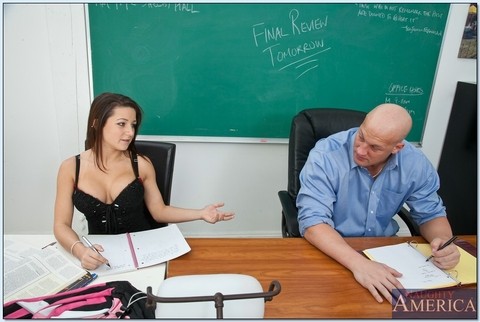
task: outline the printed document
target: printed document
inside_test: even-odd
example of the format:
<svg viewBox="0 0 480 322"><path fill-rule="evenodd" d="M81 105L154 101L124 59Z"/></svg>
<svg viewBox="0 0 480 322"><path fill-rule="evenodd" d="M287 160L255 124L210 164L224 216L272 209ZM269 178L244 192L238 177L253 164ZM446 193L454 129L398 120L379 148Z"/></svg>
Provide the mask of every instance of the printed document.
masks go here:
<svg viewBox="0 0 480 322"><path fill-rule="evenodd" d="M4 303L11 300L53 294L63 290L71 285L75 285L77 281L82 281L83 285L86 283L86 276L90 282L94 278L86 271L69 259L59 250L55 247L48 247L40 250L24 243L7 239L4 240Z"/></svg>

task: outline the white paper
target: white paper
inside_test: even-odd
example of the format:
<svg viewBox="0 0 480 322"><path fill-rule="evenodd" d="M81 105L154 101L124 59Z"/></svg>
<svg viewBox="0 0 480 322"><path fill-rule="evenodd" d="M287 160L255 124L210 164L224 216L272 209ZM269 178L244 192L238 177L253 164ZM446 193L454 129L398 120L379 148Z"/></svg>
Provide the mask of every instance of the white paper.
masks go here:
<svg viewBox="0 0 480 322"><path fill-rule="evenodd" d="M18 304L29 312L33 314L49 306L50 305L48 302L41 300L39 301L34 302L18 301L17 304Z"/></svg>
<svg viewBox="0 0 480 322"><path fill-rule="evenodd" d="M184 254L190 251L191 249L185 239L176 225L170 225L163 228L135 233L131 233L131 238L137 258L139 268L146 267L171 260Z"/></svg>
<svg viewBox="0 0 480 322"><path fill-rule="evenodd" d="M91 243L101 245L105 251L100 254L106 258L111 266L111 269L104 265L92 271L100 276L121 273L162 263L180 256L190 251L191 249L175 223L168 226L160 228L133 233L129 233L132 243L132 251L126 234L112 235L89 235L88 238ZM138 267L135 267L134 255L137 259Z"/></svg>
<svg viewBox="0 0 480 322"><path fill-rule="evenodd" d="M93 311L81 311L77 310L73 311L65 311L60 314L58 316L51 318L54 319L86 319L90 318L90 319L94 316L99 316L104 314L108 312L109 310L108 308L104 308L106 309L102 309Z"/></svg>
<svg viewBox="0 0 480 322"><path fill-rule="evenodd" d="M104 250L101 255L107 259L111 267L110 269L107 265L102 265L96 269L91 271L95 273L99 276L103 276L113 274L132 271L136 269L134 263L131 253L129 244L125 234L121 234L117 235L91 235L87 236L88 240L93 244L97 244L102 246Z"/></svg>
<svg viewBox="0 0 480 322"><path fill-rule="evenodd" d="M26 288L43 279L46 279L50 273L44 265L35 258L25 258L13 260L9 254L4 254L4 259L9 263L4 273L4 290L5 298L9 299L16 293L21 291ZM34 288L39 288L44 289L46 283L43 283ZM50 286L53 284L49 282L48 285ZM33 291L34 287L30 287ZM53 286L56 288L57 284Z"/></svg>
<svg viewBox="0 0 480 322"><path fill-rule="evenodd" d="M27 298L56 293L86 274L87 272L70 260L55 247L50 247L43 249L37 249L21 242L17 242L10 240L5 240L4 262L6 262L4 274L4 302L16 299Z"/></svg>
<svg viewBox="0 0 480 322"><path fill-rule="evenodd" d="M456 284L455 280L451 278L448 274L437 267L430 261L426 261L426 258L411 245L407 243L372 248L364 251L369 258L375 261L383 263L393 268L402 273L402 277L398 279L405 289L431 289L448 286L452 286Z"/></svg>

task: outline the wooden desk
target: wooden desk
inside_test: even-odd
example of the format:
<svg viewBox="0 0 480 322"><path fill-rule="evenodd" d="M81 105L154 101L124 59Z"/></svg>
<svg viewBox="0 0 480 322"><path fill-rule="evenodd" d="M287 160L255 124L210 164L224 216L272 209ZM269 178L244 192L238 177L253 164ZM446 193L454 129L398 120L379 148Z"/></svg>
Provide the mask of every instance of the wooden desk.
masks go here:
<svg viewBox="0 0 480 322"><path fill-rule="evenodd" d="M265 318L392 318L391 305L386 301L381 304L377 303L368 291L356 282L351 272L318 250L303 238L188 238L187 241L192 249L189 253L169 262L167 269L167 277L195 274L236 273L254 276L259 280L264 290L268 290L271 280L279 280L283 289L271 302L266 302ZM414 240L425 242L421 237L397 237L381 238L346 238L347 242L356 250ZM460 238L476 246L476 236L460 236Z"/></svg>

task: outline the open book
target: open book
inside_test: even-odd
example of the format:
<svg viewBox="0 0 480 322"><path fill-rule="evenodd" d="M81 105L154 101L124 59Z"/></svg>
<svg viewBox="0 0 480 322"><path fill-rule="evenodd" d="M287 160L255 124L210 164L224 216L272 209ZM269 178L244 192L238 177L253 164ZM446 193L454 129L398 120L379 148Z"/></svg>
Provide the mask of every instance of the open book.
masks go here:
<svg viewBox="0 0 480 322"><path fill-rule="evenodd" d="M440 269L431 262L426 260L431 254L431 249L429 244L423 243L408 242L398 244L367 249L363 251L366 256L372 260L383 263L399 271L403 276L398 279L406 289L426 290L456 286L462 284L476 284L476 269L477 261L475 257L460 247L458 247L461 255L459 263L453 269L446 271Z"/></svg>
<svg viewBox="0 0 480 322"><path fill-rule="evenodd" d="M25 243L12 240L6 238L4 242L4 303L18 299L27 298L56 293L85 286L96 278L96 275L88 272L80 267L64 255L59 249L54 246L41 249L35 248Z"/></svg>
<svg viewBox="0 0 480 322"><path fill-rule="evenodd" d="M115 235L88 235L89 241L93 244L98 244L102 246L104 250L101 254L107 259L111 267L104 265L92 271L100 276L126 272L162 263L180 256L192 250L175 223L168 226L160 228L132 233L128 233Z"/></svg>

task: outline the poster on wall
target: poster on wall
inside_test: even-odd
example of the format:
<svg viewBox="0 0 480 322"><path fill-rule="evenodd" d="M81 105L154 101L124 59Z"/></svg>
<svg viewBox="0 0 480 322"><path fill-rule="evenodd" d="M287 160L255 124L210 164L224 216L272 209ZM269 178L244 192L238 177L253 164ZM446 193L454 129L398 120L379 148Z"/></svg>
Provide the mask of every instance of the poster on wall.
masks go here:
<svg viewBox="0 0 480 322"><path fill-rule="evenodd" d="M467 19L465 25L458 55L459 58L467 58L476 59L477 55L477 4L470 4Z"/></svg>

